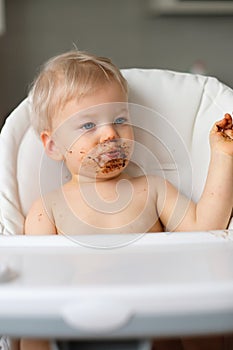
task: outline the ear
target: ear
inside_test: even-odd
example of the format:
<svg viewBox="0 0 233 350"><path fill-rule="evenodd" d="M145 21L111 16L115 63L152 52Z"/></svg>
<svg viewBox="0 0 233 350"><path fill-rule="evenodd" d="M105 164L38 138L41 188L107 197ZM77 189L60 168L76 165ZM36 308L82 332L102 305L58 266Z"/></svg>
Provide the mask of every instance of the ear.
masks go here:
<svg viewBox="0 0 233 350"><path fill-rule="evenodd" d="M47 131L45 131L41 133L40 137L45 149L46 154L51 158L55 160L59 161L64 159L63 155L60 149L51 135L51 132Z"/></svg>

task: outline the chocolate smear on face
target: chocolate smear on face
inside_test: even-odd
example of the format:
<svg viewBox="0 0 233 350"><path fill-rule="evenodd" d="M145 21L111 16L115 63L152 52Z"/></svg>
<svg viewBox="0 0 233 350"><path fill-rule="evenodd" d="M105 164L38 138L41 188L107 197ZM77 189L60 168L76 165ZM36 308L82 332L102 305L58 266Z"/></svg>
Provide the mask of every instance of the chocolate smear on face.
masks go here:
<svg viewBox="0 0 233 350"><path fill-rule="evenodd" d="M103 144L100 144L85 156L84 162L82 163L82 167L86 169L85 171L90 171L90 170L94 171L96 175L101 174L106 175L118 170L120 171L124 169L127 165L130 157L131 151L130 143L124 142L110 141Z"/></svg>
<svg viewBox="0 0 233 350"><path fill-rule="evenodd" d="M106 174L115 170L120 169L124 167L125 167L126 163L126 159L122 158L117 158L119 159L115 159L109 160L109 161L105 163L103 167L101 167L101 172L105 174Z"/></svg>

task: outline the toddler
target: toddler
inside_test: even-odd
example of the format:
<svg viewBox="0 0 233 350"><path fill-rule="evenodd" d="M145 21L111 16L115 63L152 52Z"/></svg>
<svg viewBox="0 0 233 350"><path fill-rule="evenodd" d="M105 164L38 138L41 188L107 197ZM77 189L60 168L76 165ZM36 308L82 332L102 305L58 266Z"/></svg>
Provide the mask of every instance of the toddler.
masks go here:
<svg viewBox="0 0 233 350"><path fill-rule="evenodd" d="M195 203L181 194L172 184L160 177L145 174L133 177L126 172L133 151L134 137L132 122L128 106L128 92L127 83L120 71L109 59L78 51L72 51L56 57L47 62L34 82L30 92L32 107L32 123L44 146L46 154L53 159L64 162L71 174L71 179L60 188L40 198L32 206L25 221L25 234L60 234L75 235L79 234L142 233L148 232L214 230L226 228L230 218L233 205L233 127L231 115L227 113L221 121L215 123L210 133L211 156L207 178L203 193L199 201ZM47 341L21 340L21 349L49 349Z"/></svg>
<svg viewBox="0 0 233 350"><path fill-rule="evenodd" d="M225 114L224 118L214 125L210 133L211 157L208 175L203 193L197 204L182 195L167 181L157 176L147 175L133 177L127 174L127 169L133 149L134 140L133 129L127 104L128 98L127 83L116 66L112 64L110 60L77 51L72 51L53 58L44 67L32 86L30 94L32 105L32 122L43 143L47 155L53 159L64 162L71 174L71 179L59 189L37 200L33 205L26 219L25 234L70 234L121 233L143 233L147 232L212 230L226 228L229 221L233 204L233 131L231 114Z"/></svg>

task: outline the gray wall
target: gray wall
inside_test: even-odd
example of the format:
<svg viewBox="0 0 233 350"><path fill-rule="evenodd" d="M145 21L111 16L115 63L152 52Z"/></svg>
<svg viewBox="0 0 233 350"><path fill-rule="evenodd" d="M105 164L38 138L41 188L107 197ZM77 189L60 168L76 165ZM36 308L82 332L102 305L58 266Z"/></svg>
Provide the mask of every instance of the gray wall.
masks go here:
<svg viewBox="0 0 233 350"><path fill-rule="evenodd" d="M121 68L128 67L149 67L162 68L188 72L195 60L200 59L204 60L207 66L208 74L216 76L222 81L233 87L233 17L154 17L148 10L147 0L6 0L6 18L7 30L5 35L0 38L0 125L12 109L26 96L28 87L37 71L37 67L50 57L70 49L75 42L79 49L90 51L94 53L111 57Z"/></svg>

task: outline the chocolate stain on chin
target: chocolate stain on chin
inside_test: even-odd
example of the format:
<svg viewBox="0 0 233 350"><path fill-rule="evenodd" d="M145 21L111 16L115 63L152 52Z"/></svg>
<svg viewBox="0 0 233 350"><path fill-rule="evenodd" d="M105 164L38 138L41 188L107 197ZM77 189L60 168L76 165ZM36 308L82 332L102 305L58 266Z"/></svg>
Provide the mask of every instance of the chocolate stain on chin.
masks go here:
<svg viewBox="0 0 233 350"><path fill-rule="evenodd" d="M125 143L123 143L119 148L118 146L117 150L120 154L119 158L115 158L104 161L104 160L103 154L100 149L97 156L95 151L93 154L86 155L86 159L90 166L92 164L93 161L96 165L95 164L96 170L96 174L100 173L105 174L107 174L115 170L120 170L124 168L127 164L127 160L128 160L127 154L129 154L130 146ZM109 147L109 145L108 144L104 144L100 146L103 148ZM80 153L84 153L86 152L80 151ZM111 152L111 148L109 151ZM88 166L88 164L85 165ZM106 148L105 151L106 153Z"/></svg>
<svg viewBox="0 0 233 350"><path fill-rule="evenodd" d="M117 158L119 159L115 159L109 160L109 161L105 163L103 167L101 167L101 172L104 174L108 174L108 173L118 169L124 168L126 164L126 159L122 158Z"/></svg>

